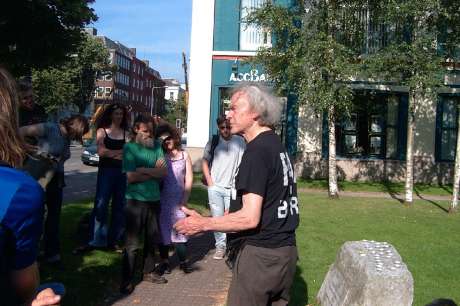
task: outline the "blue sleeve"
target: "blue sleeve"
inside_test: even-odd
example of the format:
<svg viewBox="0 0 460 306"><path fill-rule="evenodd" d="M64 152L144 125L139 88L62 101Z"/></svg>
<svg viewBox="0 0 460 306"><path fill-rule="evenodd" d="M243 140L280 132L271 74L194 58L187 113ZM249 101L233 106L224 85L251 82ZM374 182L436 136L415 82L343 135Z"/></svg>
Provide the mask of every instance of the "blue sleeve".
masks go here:
<svg viewBox="0 0 460 306"><path fill-rule="evenodd" d="M19 270L28 267L36 261L37 257L39 240L42 232L43 212L43 191L37 183L31 179L23 182L17 189L11 199L10 204L2 221L2 225L10 230L13 236L15 248L14 253L13 270Z"/></svg>

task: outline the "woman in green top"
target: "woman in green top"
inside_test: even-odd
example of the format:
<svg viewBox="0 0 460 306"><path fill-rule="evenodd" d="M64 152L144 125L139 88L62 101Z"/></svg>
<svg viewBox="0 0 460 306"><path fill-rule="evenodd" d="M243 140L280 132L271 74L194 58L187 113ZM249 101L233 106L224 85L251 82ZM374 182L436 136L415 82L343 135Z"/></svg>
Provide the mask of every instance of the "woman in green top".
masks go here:
<svg viewBox="0 0 460 306"><path fill-rule="evenodd" d="M144 235L143 260L143 280L158 283L167 283L166 279L154 271L155 266L154 241L158 231L157 220L157 213L159 209L160 192L159 187L159 181L166 173L167 169L161 145L153 137L153 124L149 117L140 116L135 119L133 130L133 141L124 145L122 170L127 174L127 183L126 196L127 202L125 210L126 226L126 241L123 256L123 268L122 281L120 289L121 293L129 294L135 289L133 280L137 254L140 248L140 236Z"/></svg>

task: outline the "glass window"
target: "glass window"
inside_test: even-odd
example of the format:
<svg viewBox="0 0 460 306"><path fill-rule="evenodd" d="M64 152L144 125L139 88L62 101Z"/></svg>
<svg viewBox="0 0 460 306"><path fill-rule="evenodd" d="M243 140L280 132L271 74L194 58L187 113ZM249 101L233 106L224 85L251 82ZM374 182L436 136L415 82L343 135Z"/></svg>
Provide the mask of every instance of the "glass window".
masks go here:
<svg viewBox="0 0 460 306"><path fill-rule="evenodd" d="M455 161L456 150L458 123L458 103L460 99L459 97L442 97L440 100L441 105L438 109L442 114L438 114L440 121L438 127L438 132L437 136L439 139L437 142L437 157L442 161Z"/></svg>
<svg viewBox="0 0 460 306"><path fill-rule="evenodd" d="M226 114L230 108L230 92L231 88L226 87L222 87L220 88L219 89L219 97L220 101L219 106L219 116Z"/></svg>
<svg viewBox="0 0 460 306"><path fill-rule="evenodd" d="M336 125L336 132L337 154L344 157L386 158L390 159L397 158L398 144L398 131L400 123L398 121L400 98L396 96L393 97L385 95L372 95L365 93L360 93L357 97L353 108L348 115L344 116Z"/></svg>
<svg viewBox="0 0 460 306"><path fill-rule="evenodd" d="M397 136L398 114L398 98L394 95L389 97L387 104L387 115L386 130L387 128L386 135L386 158L397 158Z"/></svg>
<svg viewBox="0 0 460 306"><path fill-rule="evenodd" d="M255 25L250 25L245 22L245 20L250 13L259 8L262 7L267 0L241 0L241 8L240 37L240 50L251 51L256 51L259 47L264 46L271 46L271 38L269 32Z"/></svg>

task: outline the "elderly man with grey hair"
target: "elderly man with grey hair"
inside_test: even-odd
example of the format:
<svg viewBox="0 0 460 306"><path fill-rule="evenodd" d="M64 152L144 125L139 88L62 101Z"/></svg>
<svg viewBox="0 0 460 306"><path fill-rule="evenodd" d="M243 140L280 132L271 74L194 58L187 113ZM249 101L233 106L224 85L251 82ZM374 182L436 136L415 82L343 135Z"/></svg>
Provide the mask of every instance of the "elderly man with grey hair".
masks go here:
<svg viewBox="0 0 460 306"><path fill-rule="evenodd" d="M192 210L182 208L188 217L176 223L175 228L183 234L190 235L206 231L218 231L230 233L228 237L229 259L233 267L233 276L228 295L227 305L287 305L289 301L289 294L296 268L297 254L295 231L299 222L299 212L295 178L290 160L279 138L272 129L279 120L281 113L281 105L279 99L270 94L263 86L251 84L244 84L234 90L231 100L231 108L227 116L230 121L232 134L241 133L247 141L247 147L240 164L230 204L230 213L220 217L204 217Z"/></svg>

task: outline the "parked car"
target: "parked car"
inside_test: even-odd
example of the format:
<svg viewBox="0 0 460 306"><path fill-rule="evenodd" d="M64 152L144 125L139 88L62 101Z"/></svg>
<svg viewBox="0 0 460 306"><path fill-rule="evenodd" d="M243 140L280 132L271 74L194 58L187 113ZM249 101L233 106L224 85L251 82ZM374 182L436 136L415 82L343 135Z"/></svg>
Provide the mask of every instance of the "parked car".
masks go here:
<svg viewBox="0 0 460 306"><path fill-rule="evenodd" d="M97 153L97 146L95 142L96 141L94 141L85 146L83 153L82 151L81 159L84 165L92 165L97 166L99 162L99 156Z"/></svg>

